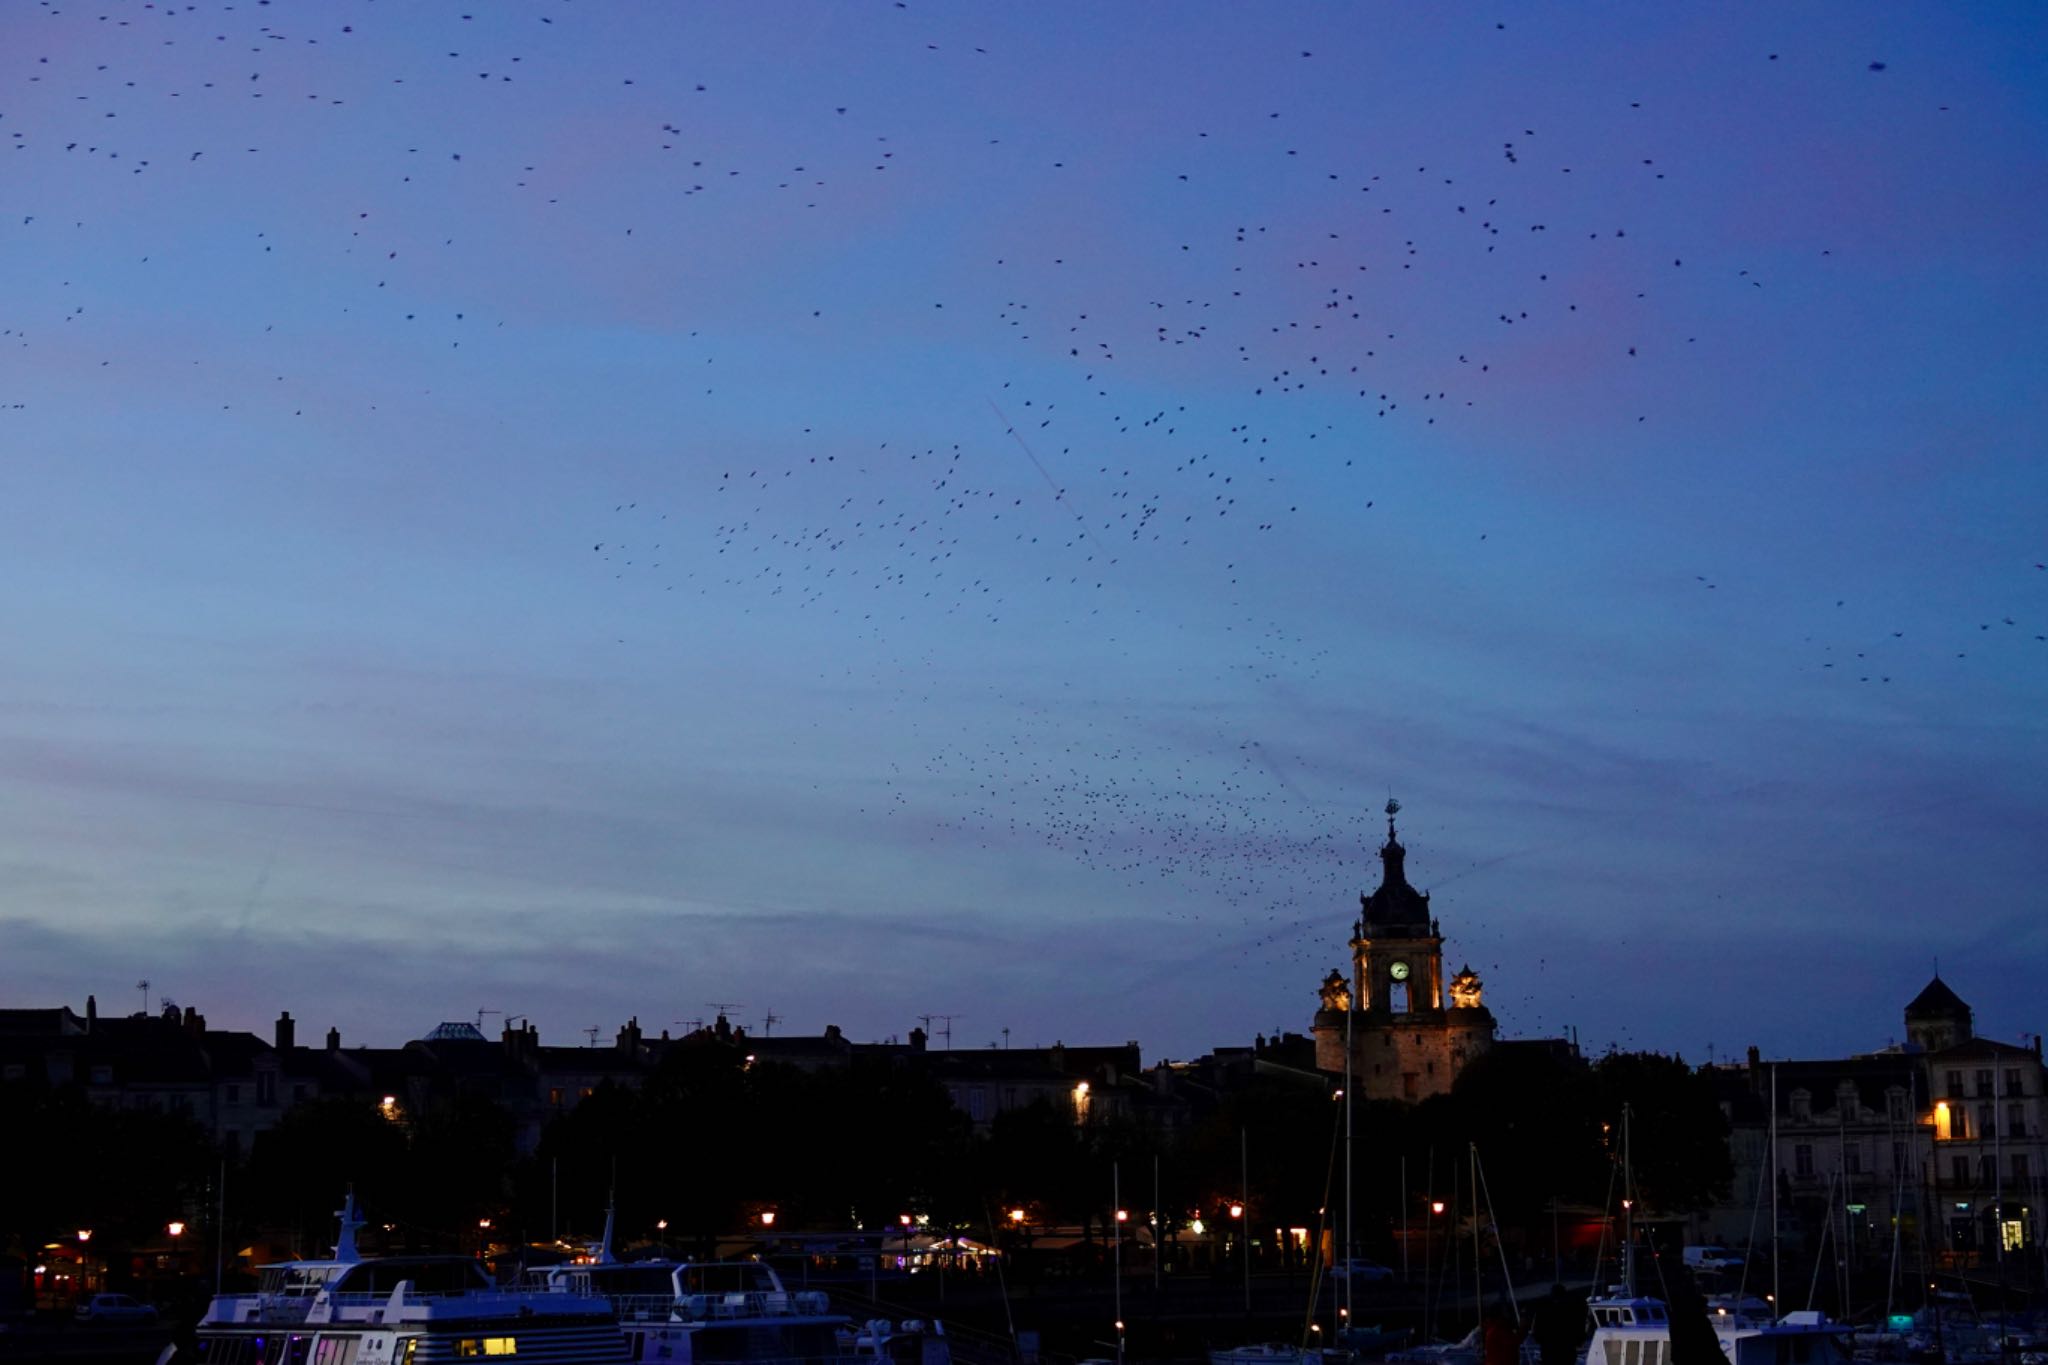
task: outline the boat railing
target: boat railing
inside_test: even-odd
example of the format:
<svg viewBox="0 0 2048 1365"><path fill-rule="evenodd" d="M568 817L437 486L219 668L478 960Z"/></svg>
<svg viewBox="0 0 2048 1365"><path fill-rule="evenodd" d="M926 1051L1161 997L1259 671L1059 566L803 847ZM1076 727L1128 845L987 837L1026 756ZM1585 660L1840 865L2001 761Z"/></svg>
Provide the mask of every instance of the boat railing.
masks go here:
<svg viewBox="0 0 2048 1365"><path fill-rule="evenodd" d="M823 1316L830 1313L828 1296L816 1291L749 1291L675 1296L659 1294L610 1295L605 1297L622 1321L653 1321L712 1322L759 1318L782 1318L794 1316Z"/></svg>
<svg viewBox="0 0 2048 1365"><path fill-rule="evenodd" d="M547 1311L570 1311L562 1296L554 1296L515 1289L486 1290L468 1289L441 1291L421 1291L402 1285L390 1292L337 1293L327 1295L325 1299L337 1316L346 1311L392 1307L432 1309L451 1305L488 1314ZM585 1298L584 1303L596 1302Z"/></svg>
<svg viewBox="0 0 2048 1365"><path fill-rule="evenodd" d="M208 1322L271 1325L291 1325L322 1322L395 1322L409 1312L434 1316L439 1308L487 1316L506 1316L603 1310L601 1300L516 1290L474 1290L420 1291L402 1284L390 1292L323 1293L318 1295L263 1293L218 1296L208 1308Z"/></svg>

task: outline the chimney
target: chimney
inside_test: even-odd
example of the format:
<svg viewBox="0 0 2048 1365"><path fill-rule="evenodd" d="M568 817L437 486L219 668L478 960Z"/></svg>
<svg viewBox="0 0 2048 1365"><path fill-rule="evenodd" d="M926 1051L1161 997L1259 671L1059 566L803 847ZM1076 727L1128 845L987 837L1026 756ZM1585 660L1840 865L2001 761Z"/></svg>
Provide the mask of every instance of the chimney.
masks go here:
<svg viewBox="0 0 2048 1365"><path fill-rule="evenodd" d="M326 1050L331 1053L338 1052L341 1047L341 1037L338 1028L331 1027L328 1031L326 1037Z"/></svg>
<svg viewBox="0 0 2048 1365"><path fill-rule="evenodd" d="M283 1052L293 1048L295 1040L295 1024L287 1010L280 1014L275 1026L275 1047L277 1051Z"/></svg>
<svg viewBox="0 0 2048 1365"><path fill-rule="evenodd" d="M927 1035L922 1028L913 1028L908 1035L908 1044L911 1051L917 1053L921 1053L926 1050Z"/></svg>
<svg viewBox="0 0 2048 1365"><path fill-rule="evenodd" d="M617 1038L617 1046L620 1051L630 1054L637 1053L642 1037L641 1030L637 1022L637 1016L632 1016L619 1032Z"/></svg>
<svg viewBox="0 0 2048 1365"><path fill-rule="evenodd" d="M836 1043L842 1040L842 1032L839 1026L835 1024L826 1024L823 1037L829 1042Z"/></svg>
<svg viewBox="0 0 2048 1365"><path fill-rule="evenodd" d="M187 1006L183 1009L182 1026L187 1033L196 1036L200 1033L203 1026L203 1022L195 1007Z"/></svg>
<svg viewBox="0 0 2048 1365"><path fill-rule="evenodd" d="M93 1030L97 1017L96 997L89 994L87 999L85 1017L86 1031L89 1035Z"/></svg>

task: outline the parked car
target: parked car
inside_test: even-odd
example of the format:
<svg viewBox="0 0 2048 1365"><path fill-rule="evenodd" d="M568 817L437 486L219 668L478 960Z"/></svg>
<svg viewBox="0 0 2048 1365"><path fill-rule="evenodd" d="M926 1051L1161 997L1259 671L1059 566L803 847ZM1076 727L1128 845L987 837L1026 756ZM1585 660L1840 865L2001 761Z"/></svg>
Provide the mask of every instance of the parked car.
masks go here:
<svg viewBox="0 0 2048 1365"><path fill-rule="evenodd" d="M159 1315L155 1307L119 1293L99 1293L76 1305L74 1314L78 1321L104 1323L156 1323Z"/></svg>
<svg viewBox="0 0 2048 1365"><path fill-rule="evenodd" d="M1743 1265L1743 1258L1725 1248L1717 1246L1685 1246L1682 1251L1682 1261L1687 1268L1697 1271L1712 1271L1736 1269Z"/></svg>
<svg viewBox="0 0 2048 1365"><path fill-rule="evenodd" d="M1332 1277L1363 1283L1390 1282L1394 1277L1394 1272L1388 1267L1363 1259L1334 1262L1329 1270Z"/></svg>

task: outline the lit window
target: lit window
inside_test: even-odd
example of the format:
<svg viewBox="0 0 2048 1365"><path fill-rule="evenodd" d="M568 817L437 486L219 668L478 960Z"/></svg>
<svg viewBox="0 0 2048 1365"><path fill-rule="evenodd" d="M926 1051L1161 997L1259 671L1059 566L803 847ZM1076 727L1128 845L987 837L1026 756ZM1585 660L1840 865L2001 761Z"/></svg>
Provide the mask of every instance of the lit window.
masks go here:
<svg viewBox="0 0 2048 1365"><path fill-rule="evenodd" d="M457 1355L461 1358L469 1358L516 1355L516 1337L488 1337L479 1339L473 1338L460 1339L457 1344Z"/></svg>

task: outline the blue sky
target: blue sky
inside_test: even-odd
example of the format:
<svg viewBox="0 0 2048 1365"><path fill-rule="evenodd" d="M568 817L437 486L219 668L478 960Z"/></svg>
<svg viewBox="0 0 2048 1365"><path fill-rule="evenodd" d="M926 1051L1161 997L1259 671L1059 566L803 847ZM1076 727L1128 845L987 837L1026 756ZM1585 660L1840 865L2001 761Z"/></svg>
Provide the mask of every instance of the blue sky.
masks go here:
<svg viewBox="0 0 2048 1365"><path fill-rule="evenodd" d="M0 700L0 993L17 1002L125 1000L140 977L223 1023L259 1026L281 1008L356 1040L396 1041L482 1009L529 1015L547 1035L699 1019L717 999L796 1031L884 1036L951 1012L956 1043L1137 1038L1173 1057L1306 1022L1377 866L1378 807L1400 795L1411 868L1508 1031L1671 1049L1800 1053L1884 1043L1936 961L1995 1033L2044 1027L2015 981L2046 968L2048 480L2043 474L2044 21L2033 6L1574 6L1551 12L1268 4L1077 6L238 3L159 6L17 7L0 24L0 624L10 644Z"/></svg>

